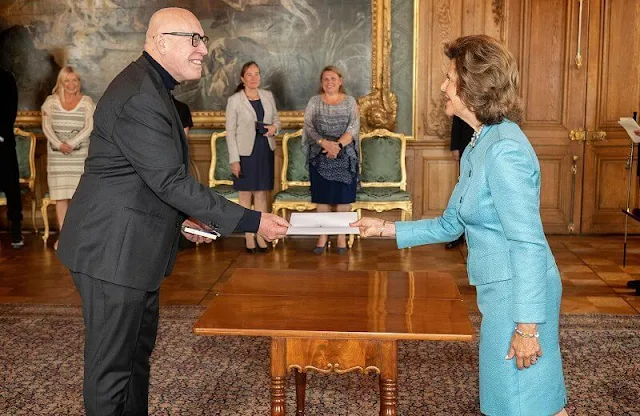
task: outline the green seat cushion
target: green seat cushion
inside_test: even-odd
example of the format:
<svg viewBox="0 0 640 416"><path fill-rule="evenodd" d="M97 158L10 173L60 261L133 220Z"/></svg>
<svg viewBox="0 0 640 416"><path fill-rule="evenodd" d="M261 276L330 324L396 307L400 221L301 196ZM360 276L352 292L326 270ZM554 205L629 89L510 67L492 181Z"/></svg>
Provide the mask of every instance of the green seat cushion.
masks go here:
<svg viewBox="0 0 640 416"><path fill-rule="evenodd" d="M361 202L382 202L403 201L407 201L411 200L411 196L408 192L396 187L365 187L358 190L356 194L356 201Z"/></svg>
<svg viewBox="0 0 640 416"><path fill-rule="evenodd" d="M306 202L311 202L311 196L310 187L296 186L294 187L290 187L283 191L278 192L274 197L274 201L292 201L299 202L297 201Z"/></svg>
<svg viewBox="0 0 640 416"><path fill-rule="evenodd" d="M18 159L19 173L20 178L24 178L28 179L31 175L29 161L29 156L31 141L29 137L26 137L15 135L17 159Z"/></svg>
<svg viewBox="0 0 640 416"><path fill-rule="evenodd" d="M228 151L226 137L218 137L215 143L216 149L216 163L214 171L214 180L233 180L233 176L230 169Z"/></svg>
<svg viewBox="0 0 640 416"><path fill-rule="evenodd" d="M214 190L214 191L228 199L238 199L238 193L233 187L233 185L218 185L210 189Z"/></svg>
<svg viewBox="0 0 640 416"><path fill-rule="evenodd" d="M378 137L364 139L361 144L362 148L362 157L361 182L390 182L397 183L402 180L401 159L402 141L396 138L380 136Z"/></svg>
<svg viewBox="0 0 640 416"><path fill-rule="evenodd" d="M309 181L309 174L307 161L307 157L302 148L302 136L298 137L295 137L288 139L287 144L288 156L287 177L287 181Z"/></svg>

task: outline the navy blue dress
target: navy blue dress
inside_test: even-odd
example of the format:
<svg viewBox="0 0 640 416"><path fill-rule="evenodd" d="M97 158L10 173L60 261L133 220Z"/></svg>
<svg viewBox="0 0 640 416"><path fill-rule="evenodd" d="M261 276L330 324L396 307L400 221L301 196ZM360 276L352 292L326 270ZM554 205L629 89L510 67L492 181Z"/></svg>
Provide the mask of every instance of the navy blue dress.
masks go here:
<svg viewBox="0 0 640 416"><path fill-rule="evenodd" d="M264 135L267 131L265 127L256 128L256 135L253 149L251 155L247 156L240 156L240 160L241 174L239 178L234 177L234 189L238 191L253 191L272 190L274 183L274 154L269 145L267 137ZM256 100L249 100L256 113L257 119L262 124L264 117L264 108L260 99Z"/></svg>

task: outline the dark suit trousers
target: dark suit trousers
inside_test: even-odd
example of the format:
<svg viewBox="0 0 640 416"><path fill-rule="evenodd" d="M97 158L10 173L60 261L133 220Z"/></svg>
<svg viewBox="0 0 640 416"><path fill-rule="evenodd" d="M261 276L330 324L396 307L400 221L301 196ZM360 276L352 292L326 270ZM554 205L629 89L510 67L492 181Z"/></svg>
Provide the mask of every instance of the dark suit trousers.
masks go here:
<svg viewBox="0 0 640 416"><path fill-rule="evenodd" d="M19 175L17 157L14 145L0 144L0 190L5 193L7 200L7 215L11 225L12 237L18 237L20 231L23 218L22 211L22 204L20 192Z"/></svg>
<svg viewBox="0 0 640 416"><path fill-rule="evenodd" d="M85 328L85 341L84 401L86 414L90 416L148 415L148 397L150 370L150 356L154 347L157 333L159 305L158 300L158 291L150 292L113 284L81 273L70 272L82 299Z"/></svg>

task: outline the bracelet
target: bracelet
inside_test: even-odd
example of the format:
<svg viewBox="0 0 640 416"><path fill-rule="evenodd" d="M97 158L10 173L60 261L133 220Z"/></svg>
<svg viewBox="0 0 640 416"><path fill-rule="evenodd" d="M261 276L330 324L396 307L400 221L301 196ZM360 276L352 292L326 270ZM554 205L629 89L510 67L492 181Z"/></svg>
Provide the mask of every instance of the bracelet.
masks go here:
<svg viewBox="0 0 640 416"><path fill-rule="evenodd" d="M322 138L318 140L317 143L319 145L321 145L324 139Z"/></svg>
<svg viewBox="0 0 640 416"><path fill-rule="evenodd" d="M516 334L522 337L527 338L539 338L539 334L537 331L534 333L527 333L520 330L519 330L517 326L516 326L514 330Z"/></svg>
<svg viewBox="0 0 640 416"><path fill-rule="evenodd" d="M380 229L380 232L379 237L382 237L383 235L384 230L387 222L388 221L384 220L382 225Z"/></svg>

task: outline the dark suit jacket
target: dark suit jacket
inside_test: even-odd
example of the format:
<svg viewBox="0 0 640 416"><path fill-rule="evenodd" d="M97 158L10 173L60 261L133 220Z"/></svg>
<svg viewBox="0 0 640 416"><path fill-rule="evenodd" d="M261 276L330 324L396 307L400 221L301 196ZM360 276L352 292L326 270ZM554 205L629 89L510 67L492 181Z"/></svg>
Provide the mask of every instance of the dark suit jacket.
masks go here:
<svg viewBox="0 0 640 416"><path fill-rule="evenodd" d="M158 289L162 280L172 269L176 256L181 224L187 216L192 216L216 229L223 235L231 234L246 209L227 200L201 184L188 173L188 149L184 131L170 94L164 85L159 74L143 56L122 71L109 86L97 106L94 116L94 126L84 173L69 207L59 241L58 256L64 265L71 270L113 283L142 290L152 291Z"/></svg>
<svg viewBox="0 0 640 416"><path fill-rule="evenodd" d="M460 150L460 157L463 154L465 149L470 142L472 136L474 132L473 128L464 121L457 116L453 116L452 122L451 135L451 139L450 150Z"/></svg>
<svg viewBox="0 0 640 416"><path fill-rule="evenodd" d="M4 69L0 68L0 90L1 94L0 103L0 136L4 138L4 142L0 143L0 147L15 147L15 142L13 130L17 114L18 100L18 94L16 82L12 74Z"/></svg>

